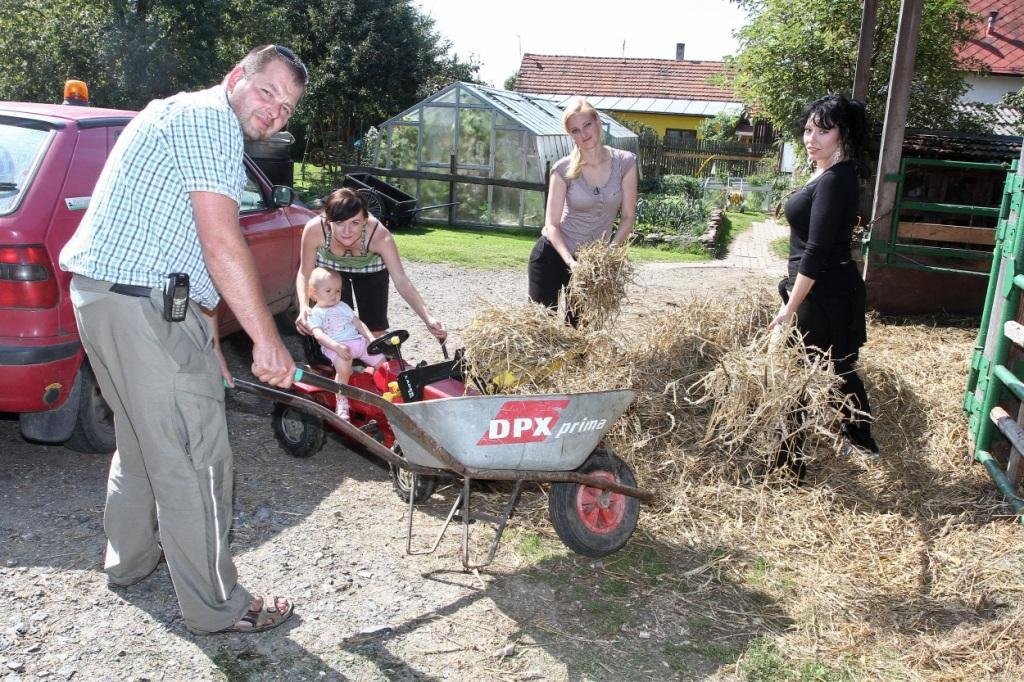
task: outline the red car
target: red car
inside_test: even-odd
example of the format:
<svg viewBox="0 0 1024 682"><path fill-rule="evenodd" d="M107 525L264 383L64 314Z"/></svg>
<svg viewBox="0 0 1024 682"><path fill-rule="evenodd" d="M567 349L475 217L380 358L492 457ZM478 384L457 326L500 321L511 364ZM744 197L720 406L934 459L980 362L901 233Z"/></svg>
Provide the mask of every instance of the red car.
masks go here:
<svg viewBox="0 0 1024 682"><path fill-rule="evenodd" d="M27 440L62 444L82 452L111 452L114 448L113 424L81 346L69 294L70 274L58 269L59 252L76 229L88 205L97 178L116 139L136 112L79 106L0 102L0 412L18 414L21 433ZM275 314L289 309L294 297L294 277L298 268L300 232L313 213L295 201L290 187L272 186L252 160L246 157L247 183L240 212L240 222L260 271L265 300ZM226 308L221 314L221 334L238 331L239 324Z"/></svg>

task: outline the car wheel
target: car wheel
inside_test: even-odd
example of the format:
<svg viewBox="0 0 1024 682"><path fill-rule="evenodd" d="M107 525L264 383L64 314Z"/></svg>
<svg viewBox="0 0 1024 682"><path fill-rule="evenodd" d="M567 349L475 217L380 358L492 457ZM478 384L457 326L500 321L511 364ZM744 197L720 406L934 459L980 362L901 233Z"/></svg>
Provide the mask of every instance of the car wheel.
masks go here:
<svg viewBox="0 0 1024 682"><path fill-rule="evenodd" d="M65 447L78 452L104 454L111 454L116 448L113 414L102 395L92 370L87 363L82 363L78 379L81 383L81 396L75 426L71 436L65 443Z"/></svg>
<svg viewBox="0 0 1024 682"><path fill-rule="evenodd" d="M282 336L297 336L299 333L296 327L296 320L298 316L298 303L296 297L293 295L290 300L288 307L274 316L275 321L279 332Z"/></svg>

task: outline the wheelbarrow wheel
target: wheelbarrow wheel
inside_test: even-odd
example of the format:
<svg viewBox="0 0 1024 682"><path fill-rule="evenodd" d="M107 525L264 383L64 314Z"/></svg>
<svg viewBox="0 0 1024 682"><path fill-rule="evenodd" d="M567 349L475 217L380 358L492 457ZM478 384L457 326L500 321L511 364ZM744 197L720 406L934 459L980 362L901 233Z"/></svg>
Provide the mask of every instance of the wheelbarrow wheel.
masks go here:
<svg viewBox="0 0 1024 682"><path fill-rule="evenodd" d="M549 496L549 515L558 536L565 545L578 554L596 558L616 552L624 546L636 528L639 516L639 500L622 494L569 482L558 482L552 486ZM635 479L627 464L617 456L603 449L596 449L576 472L596 476L628 486L636 486Z"/></svg>
<svg viewBox="0 0 1024 682"><path fill-rule="evenodd" d="M402 501L408 503L411 495L415 504L423 504L430 500L437 487L437 477L421 474L415 476L415 489L413 489L413 473L405 468L390 465L390 472L394 490ZM396 444L393 449L396 454L401 455L401 447Z"/></svg>
<svg viewBox="0 0 1024 682"><path fill-rule="evenodd" d="M287 453L295 457L304 458L314 456L322 447L326 438L326 433L320 419L292 406L280 403L276 403L272 413L272 427L275 438L282 449Z"/></svg>

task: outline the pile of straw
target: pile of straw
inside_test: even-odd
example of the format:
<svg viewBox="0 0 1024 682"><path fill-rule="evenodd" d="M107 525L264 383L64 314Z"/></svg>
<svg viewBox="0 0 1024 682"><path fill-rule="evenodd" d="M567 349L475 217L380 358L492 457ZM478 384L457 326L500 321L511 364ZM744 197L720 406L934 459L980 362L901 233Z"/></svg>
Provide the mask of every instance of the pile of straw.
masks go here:
<svg viewBox="0 0 1024 682"><path fill-rule="evenodd" d="M840 447L839 434L843 408L852 409L851 400L840 391L841 379L833 372L828 357L804 350L799 331L792 324L773 333L761 333L751 344L731 349L720 358L715 368L706 374L690 388L697 396L694 405L711 405L703 446L715 445L750 475L761 471L779 461L784 454L790 461L812 463L819 443L826 443L834 452Z"/></svg>
<svg viewBox="0 0 1024 682"><path fill-rule="evenodd" d="M694 594L716 584L732 596L729 601L675 599L670 608L696 620L718 613L739 642L767 638L795 670L811 660L855 679L1021 679L1024 675L1024 584L1019 574L1024 536L982 468L967 460L966 422L960 407L976 326L872 320L859 366L877 419L873 431L884 451L879 461L839 457L829 438L808 438L806 481L796 487L784 476L751 480L743 471L782 440L795 405L820 410L820 418L802 422L818 436L831 433L829 410L836 410L829 373L785 343L769 347L765 327L779 305L766 286L762 293L731 298L697 297L663 309L630 308L616 332L575 331L549 316L544 321L572 337L573 353L555 343L550 353L565 363L545 376L551 391L565 392L627 386L638 392L634 403L606 437L606 443L630 464L640 485L657 493L658 502L644 507L636 543L652 542L681 567L674 579L680 594ZM523 346L504 358L498 340L492 338L490 366L513 367L525 355ZM527 355L549 363L538 346L548 342L539 334L527 344ZM515 334L517 313L499 318L497 334ZM742 673L743 656L722 674ZM531 518L539 530L548 526L541 513Z"/></svg>
<svg viewBox="0 0 1024 682"><path fill-rule="evenodd" d="M579 248L575 256L577 262L566 290L566 307L576 318L580 327L587 329L604 329L616 319L627 296L627 286L635 282L635 271L628 257L628 249L609 246L601 242L592 242Z"/></svg>
<svg viewBox="0 0 1024 682"><path fill-rule="evenodd" d="M535 392L551 392L556 375L562 368L575 365L580 357L586 355L590 342L584 333L567 325L546 307L532 302L511 305L493 302L484 304L462 334L465 347L465 356L471 377L498 393L519 394Z"/></svg>

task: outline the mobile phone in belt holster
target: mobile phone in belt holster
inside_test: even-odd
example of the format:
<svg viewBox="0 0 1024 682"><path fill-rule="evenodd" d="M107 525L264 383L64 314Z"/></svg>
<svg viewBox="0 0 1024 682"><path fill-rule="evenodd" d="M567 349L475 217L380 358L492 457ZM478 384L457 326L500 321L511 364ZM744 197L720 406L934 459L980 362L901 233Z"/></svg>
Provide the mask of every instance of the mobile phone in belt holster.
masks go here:
<svg viewBox="0 0 1024 682"><path fill-rule="evenodd" d="M187 273L172 273L167 276L164 291L164 297L163 316L165 320L172 322L179 322L184 320L188 309L189 295L189 277Z"/></svg>

